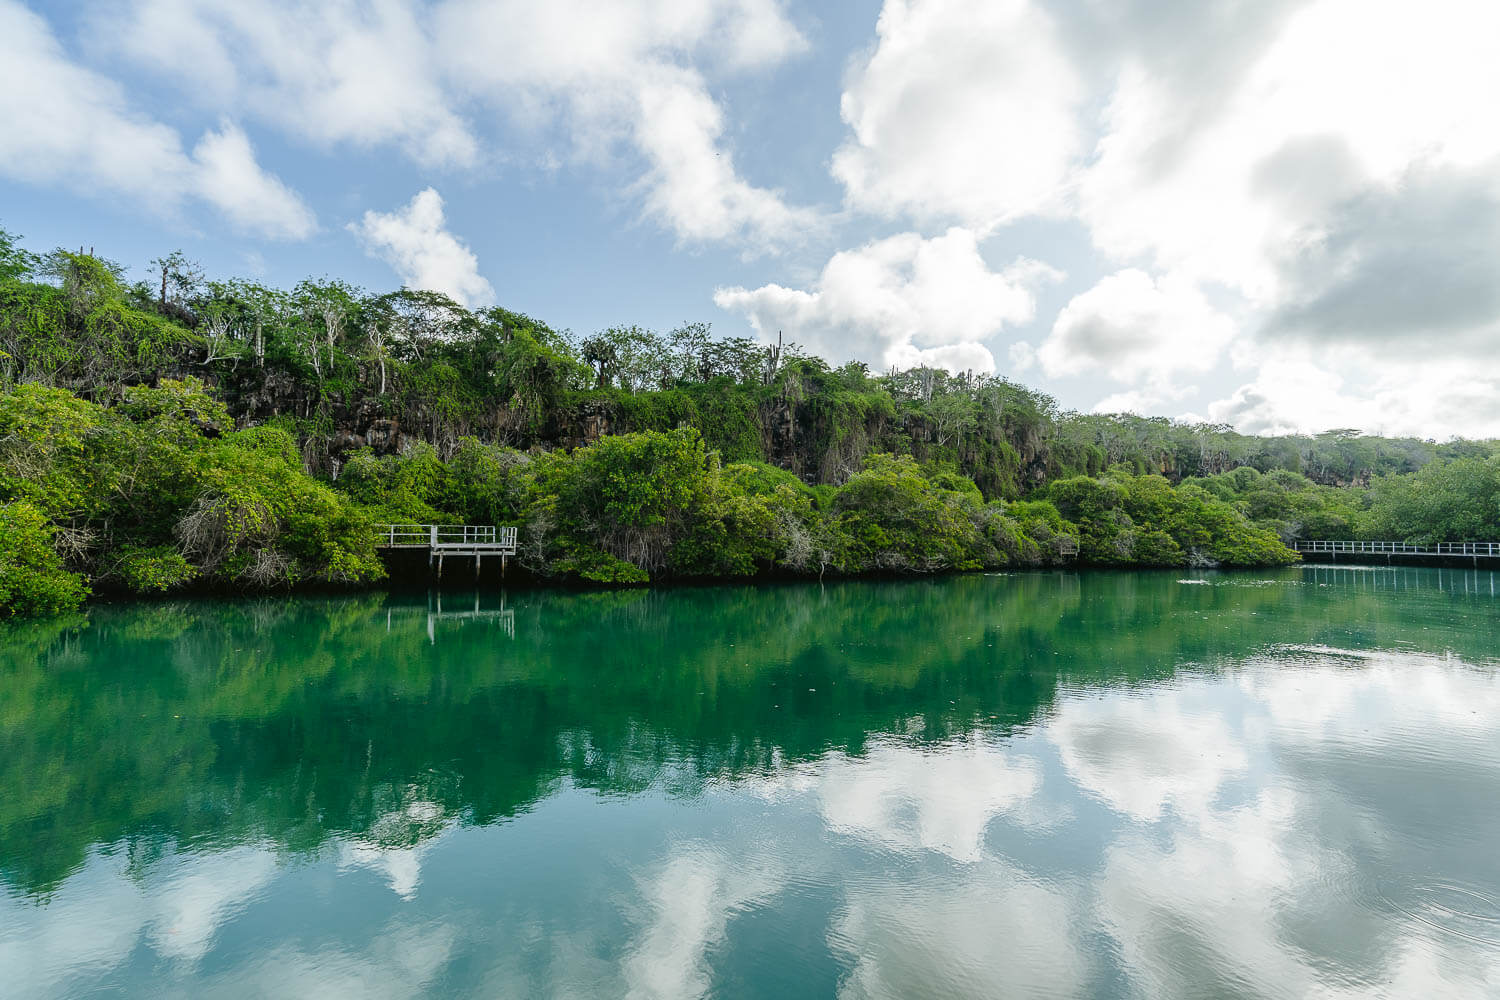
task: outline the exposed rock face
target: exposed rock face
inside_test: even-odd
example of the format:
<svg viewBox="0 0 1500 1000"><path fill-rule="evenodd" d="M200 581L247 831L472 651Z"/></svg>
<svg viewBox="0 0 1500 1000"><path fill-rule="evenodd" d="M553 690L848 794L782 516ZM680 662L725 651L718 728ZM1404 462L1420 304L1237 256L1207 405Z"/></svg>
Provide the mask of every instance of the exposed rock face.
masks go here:
<svg viewBox="0 0 1500 1000"><path fill-rule="evenodd" d="M356 423L353 427L342 427L330 437L329 450L332 455L339 456L368 447L378 454L399 454L408 439L401 431L398 421L387 419L375 419Z"/></svg>
<svg viewBox="0 0 1500 1000"><path fill-rule="evenodd" d="M240 380L226 393L226 402L239 425L250 426L262 423L272 418L285 415L304 418L312 411L316 401L309 399L306 389L287 373L260 370L258 376Z"/></svg>
<svg viewBox="0 0 1500 1000"><path fill-rule="evenodd" d="M798 428L790 401L783 395L773 402L762 406L759 414L763 446L767 461L805 476L806 470L799 461L798 440Z"/></svg>
<svg viewBox="0 0 1500 1000"><path fill-rule="evenodd" d="M361 385L319 386L281 371L244 366L222 373L216 385L238 428L259 425L278 419L295 421L309 472L331 475L355 452L367 448L380 455L400 454L419 442L431 443L446 460L465 437L524 450L585 447L611 435L652 428L636 425L636 410L607 395L573 397L546 410L540 418L529 416L519 402L494 399L453 408L440 394L429 399L414 395L380 397ZM830 411L826 397L792 384L764 397L748 416L759 443L759 457L812 483L842 483L861 468L868 452L893 450L909 452L920 462L946 454L938 445L940 427L928 416L905 408L892 412ZM957 459L989 496L1042 488L1052 474L1045 439L1027 439L1012 444L968 442ZM699 428L712 443L718 428L707 425Z"/></svg>
<svg viewBox="0 0 1500 1000"><path fill-rule="evenodd" d="M595 403L588 403L581 408L578 414L580 429L577 445L589 445L614 432L614 422L612 417L602 405Z"/></svg>

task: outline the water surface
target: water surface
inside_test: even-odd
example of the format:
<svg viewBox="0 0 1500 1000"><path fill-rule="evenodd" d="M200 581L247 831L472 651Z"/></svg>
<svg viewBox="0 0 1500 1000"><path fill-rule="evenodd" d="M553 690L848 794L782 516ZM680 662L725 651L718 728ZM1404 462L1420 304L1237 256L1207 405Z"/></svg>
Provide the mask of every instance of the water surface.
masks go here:
<svg viewBox="0 0 1500 1000"><path fill-rule="evenodd" d="M970 576L937 581L572 594L533 592L101 605L81 619L12 628L0 636L0 995L11 997L155 996L522 997L1476 997L1500 995L1500 604L1490 572L1306 567L1268 574L1107 573Z"/></svg>

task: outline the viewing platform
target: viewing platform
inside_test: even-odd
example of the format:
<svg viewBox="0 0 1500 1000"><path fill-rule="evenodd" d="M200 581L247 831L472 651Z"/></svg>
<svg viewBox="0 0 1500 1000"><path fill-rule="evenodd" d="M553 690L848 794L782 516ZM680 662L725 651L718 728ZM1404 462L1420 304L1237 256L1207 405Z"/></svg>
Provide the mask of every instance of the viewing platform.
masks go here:
<svg viewBox="0 0 1500 1000"><path fill-rule="evenodd" d="M508 559L516 554L518 529L512 526L415 524L377 524L378 548L388 550L426 550L429 567L435 567L437 574L441 579L445 557L472 558L476 580L479 576L483 557L500 557L503 574Z"/></svg>
<svg viewBox="0 0 1500 1000"><path fill-rule="evenodd" d="M1336 563L1368 562L1401 563L1424 565L1489 565L1500 569L1500 542L1467 542L1420 545L1397 542L1340 540L1294 541L1290 547L1304 556L1304 561Z"/></svg>

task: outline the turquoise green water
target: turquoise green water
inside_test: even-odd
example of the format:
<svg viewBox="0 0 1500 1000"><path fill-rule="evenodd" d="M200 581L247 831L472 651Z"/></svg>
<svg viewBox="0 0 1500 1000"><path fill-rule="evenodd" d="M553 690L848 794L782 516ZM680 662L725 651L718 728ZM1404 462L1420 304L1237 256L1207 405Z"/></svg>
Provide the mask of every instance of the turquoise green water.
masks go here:
<svg viewBox="0 0 1500 1000"><path fill-rule="evenodd" d="M557 997L1476 997L1500 995L1500 584L1488 571L1307 568L1265 574L1015 574L918 582L578 594L530 593L106 605L71 623L13 628L0 637L0 996Z"/></svg>

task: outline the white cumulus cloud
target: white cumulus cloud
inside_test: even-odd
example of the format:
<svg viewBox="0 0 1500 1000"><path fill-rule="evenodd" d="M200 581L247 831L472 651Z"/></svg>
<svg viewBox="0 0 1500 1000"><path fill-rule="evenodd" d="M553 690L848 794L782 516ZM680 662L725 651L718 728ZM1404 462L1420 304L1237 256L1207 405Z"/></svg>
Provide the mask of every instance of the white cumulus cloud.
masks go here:
<svg viewBox="0 0 1500 1000"><path fill-rule="evenodd" d="M985 834L990 823L1003 814L1021 814L1039 790L1042 776L1034 760L1012 756L984 744L955 744L942 754L922 755L903 747L881 746L856 761L840 756L828 756L812 781L819 794L825 820L830 830L903 851L927 850L940 853L960 863L974 863L986 857Z"/></svg>
<svg viewBox="0 0 1500 1000"><path fill-rule="evenodd" d="M999 858L990 858L955 880L918 879L911 885L895 887L875 880L852 880L828 937L829 946L848 960L851 967L838 992L839 1000L873 1000L902 997L1088 996L1090 960L1079 942L1077 911L1066 888L1045 882Z"/></svg>
<svg viewBox="0 0 1500 1000"><path fill-rule="evenodd" d="M106 10L97 18L94 43L99 49L116 50L153 71L192 87L191 95L218 111L230 106L322 147L343 143L365 148L392 141L422 165L474 165L479 148L471 129L453 105L442 80L440 53L434 49L422 5L399 0L370 4L336 3L313 5L275 0L253 4L226 4L203 0L139 0Z"/></svg>
<svg viewBox="0 0 1500 1000"><path fill-rule="evenodd" d="M204 200L214 205L239 229L269 236L299 239L310 235L316 227L314 215L298 195L277 178L258 167L249 139L241 128L226 123L217 131L206 132L191 154L197 167L196 192Z"/></svg>
<svg viewBox="0 0 1500 1000"><path fill-rule="evenodd" d="M620 191L685 242L736 241L752 252L780 249L817 225L817 213L787 204L781 193L742 178L726 136L725 109L708 78L773 66L808 46L777 0L621 0L606 5L580 0L450 0L429 4L409 0L312 5L289 1L228 5L212 0L136 0L101 12L91 41L98 52L118 54L194 93L205 106L266 122L318 148L395 146L421 166L477 170L503 158L602 167L632 175ZM504 141L494 141L485 125L511 125Z"/></svg>
<svg viewBox="0 0 1500 1000"><path fill-rule="evenodd" d="M1485 95L1500 91L1500 70L1488 41L1500 31L1500 7L1447 0L1425 5L1417 17L1406 3L1320 0L1285 15L1235 74L1217 78L1199 92L1187 91L1171 60L1129 50L1109 98L1097 159L1081 173L1079 211L1099 246L1116 257L1148 256L1160 266L1238 287L1254 300L1274 305L1285 284L1274 265L1316 232L1336 207L1373 189L1394 183L1418 163L1471 169L1500 155L1500 130L1488 123ZM1183 125L1184 107L1193 108L1194 118Z"/></svg>
<svg viewBox="0 0 1500 1000"><path fill-rule="evenodd" d="M1248 433L1315 433L1338 428L1359 428L1366 432L1399 436L1491 438L1500 437L1500 416L1493 403L1500 395L1500 364L1487 357L1469 361L1440 359L1395 369L1375 364L1357 351L1334 352L1325 358L1309 351L1275 352L1260 363L1252 379L1206 407L1210 421L1228 423Z"/></svg>
<svg viewBox="0 0 1500 1000"><path fill-rule="evenodd" d="M1084 146L1077 106L1083 94L1076 70L1059 44L1050 15L1029 0L886 0L877 25L878 43L868 59L854 67L842 97L841 112L852 134L832 159L833 175L844 184L850 205L881 215L908 214L919 219L954 219L981 230L1021 215L1055 209L1069 168Z"/></svg>
<svg viewBox="0 0 1500 1000"><path fill-rule="evenodd" d="M885 0L872 49L852 64L841 99L848 134L830 166L850 209L927 224L957 220L985 235L1009 224L1019 243L1080 230L1095 250L1090 260L1046 254L1077 274L1097 270L1107 276L1067 304L1036 353L1047 375L1099 373L1125 384L1100 406L1151 408L1193 391L1188 378L1220 370L1228 344L1250 368L1288 347L1359 349L1367 353L1366 383L1400 375L1432 381L1452 363L1472 359L1500 336L1500 288L1493 250L1500 226L1500 129L1489 105L1500 84L1492 40L1500 34L1500 5L1438 0L1417 11L1397 0L1268 0L1254 4L1089 3L1084 0ZM1373 414L1432 431L1454 426L1412 404L1391 419L1390 396L1369 390L1346 394L1314 418L1350 426ZM1267 373L1217 412L1246 414L1246 428L1270 424L1254 402L1273 378ZM1022 370L1031 356L1020 345L1011 363ZM1336 356L1324 351L1315 362L1328 369ZM1471 426L1486 411L1470 408Z"/></svg>
<svg viewBox="0 0 1500 1000"><path fill-rule="evenodd" d="M714 948L723 945L733 915L776 894L786 877L774 865L752 862L742 856L734 858L693 844L674 851L654 877L643 881L641 889L651 917L623 962L623 970L632 999L709 996L712 984L708 959Z"/></svg>
<svg viewBox="0 0 1500 1000"><path fill-rule="evenodd" d="M492 304L495 300L494 290L489 281L479 274L477 256L446 228L443 199L435 189L427 188L420 192L403 208L387 213L367 211L359 223L351 223L349 227L369 253L385 261L398 273L407 287L442 292L464 305L474 307Z"/></svg>
<svg viewBox="0 0 1500 1000"><path fill-rule="evenodd" d="M570 139L569 155L580 162L615 163L619 146L631 147L645 167L632 188L642 195L644 212L687 242L736 240L754 251L775 249L800 239L817 220L813 212L788 205L779 192L752 184L740 175L732 149L725 140L724 106L712 93L705 73L720 67L729 71L773 65L806 48L807 43L775 0L635 0L603 5L574 0L537 4L521 0L455 0L437 9L438 43L450 58L448 72L463 89L533 128L562 127Z"/></svg>
<svg viewBox="0 0 1500 1000"><path fill-rule="evenodd" d="M818 224L815 212L788 206L779 193L751 185L738 176L732 157L722 150L723 110L710 96L700 75L692 71L662 68L639 83L635 139L651 165L647 178L647 212L662 220L685 240L704 241L743 237L754 245L774 244Z"/></svg>
<svg viewBox="0 0 1500 1000"><path fill-rule="evenodd" d="M184 151L180 133L134 107L119 84L71 61L43 20L17 3L0 0L0 116L6 124L0 131L0 173L31 184L68 187L89 193L127 196L155 211L174 214L190 201L206 202L218 209L237 230L271 238L302 239L317 228L312 212L297 194L258 164L247 135L230 122L204 134L191 155Z"/></svg>
<svg viewBox="0 0 1500 1000"><path fill-rule="evenodd" d="M1009 325L1029 320L1035 312L1034 287L1059 275L1044 263L1022 259L997 272L981 256L976 233L956 227L930 240L909 232L834 254L810 291L770 284L753 290L738 287L718 289L714 300L721 308L743 312L760 335L774 337L776 331L832 359L855 357L881 365L905 368L923 364L987 372L995 370L994 357L982 341Z"/></svg>
<svg viewBox="0 0 1500 1000"><path fill-rule="evenodd" d="M1067 375L1099 370L1122 382L1161 384L1181 372L1201 372L1213 367L1236 332L1233 320L1214 309L1197 289L1188 283L1170 278L1160 281L1139 269L1127 269L1104 278L1092 288L1074 297L1063 309L1036 355L1049 375Z"/></svg>

